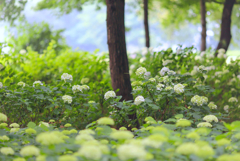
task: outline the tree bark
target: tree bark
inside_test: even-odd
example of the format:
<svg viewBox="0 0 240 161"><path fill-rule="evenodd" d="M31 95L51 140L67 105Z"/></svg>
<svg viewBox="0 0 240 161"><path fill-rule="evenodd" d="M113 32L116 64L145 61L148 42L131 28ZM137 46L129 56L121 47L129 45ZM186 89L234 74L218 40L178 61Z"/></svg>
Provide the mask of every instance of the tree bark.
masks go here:
<svg viewBox="0 0 240 161"><path fill-rule="evenodd" d="M148 0L143 0L144 2L144 20L145 34L145 39L146 43L145 43L147 48L151 47L150 46L150 41L149 30L148 15Z"/></svg>
<svg viewBox="0 0 240 161"><path fill-rule="evenodd" d="M127 54L126 49L125 33L124 16L124 12L125 0L106 0L107 8L107 33L108 45L110 61L110 69L112 86L114 90L120 89L117 93L118 96L122 96L122 97L121 101L126 100L133 100L133 96L131 93L132 89L130 80L129 69ZM136 122L139 127L135 111L132 111L133 114L128 115L130 119Z"/></svg>
<svg viewBox="0 0 240 161"><path fill-rule="evenodd" d="M205 51L206 49L206 29L207 31L206 26L206 5L205 0L200 0L201 14L201 24L202 28L201 35L201 51Z"/></svg>
<svg viewBox="0 0 240 161"><path fill-rule="evenodd" d="M222 14L221 31L220 40L217 47L215 54L216 57L218 53L217 51L222 48L225 49L226 52L228 48L231 40L232 35L231 34L231 18L233 7L236 1L237 0L226 0L224 4L224 6Z"/></svg>

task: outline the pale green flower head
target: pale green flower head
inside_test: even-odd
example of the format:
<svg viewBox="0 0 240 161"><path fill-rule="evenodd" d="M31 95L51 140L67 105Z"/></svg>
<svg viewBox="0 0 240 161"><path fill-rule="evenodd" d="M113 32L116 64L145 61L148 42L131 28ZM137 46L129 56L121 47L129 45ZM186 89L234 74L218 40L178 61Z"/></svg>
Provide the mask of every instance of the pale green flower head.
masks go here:
<svg viewBox="0 0 240 161"><path fill-rule="evenodd" d="M227 101L231 103L238 102L238 99L236 97L232 97Z"/></svg>
<svg viewBox="0 0 240 161"><path fill-rule="evenodd" d="M214 104L214 102L210 102L208 105L209 108L212 109L217 109L217 105Z"/></svg>
<svg viewBox="0 0 240 161"><path fill-rule="evenodd" d="M110 135L111 138L118 140L124 140L131 139L135 136L129 131L113 131Z"/></svg>
<svg viewBox="0 0 240 161"><path fill-rule="evenodd" d="M40 155L36 157L36 161L46 161L46 156L44 155Z"/></svg>
<svg viewBox="0 0 240 161"><path fill-rule="evenodd" d="M199 137L198 133L195 132L191 132L187 134L186 137L187 138L196 140L200 139L200 135Z"/></svg>
<svg viewBox="0 0 240 161"><path fill-rule="evenodd" d="M3 87L3 83L1 81L0 83L0 88L2 88Z"/></svg>
<svg viewBox="0 0 240 161"><path fill-rule="evenodd" d="M97 103L95 101L91 101L87 102L90 104Z"/></svg>
<svg viewBox="0 0 240 161"><path fill-rule="evenodd" d="M124 145L120 145L117 149L117 154L120 160L131 160L129 159L145 160L145 159L147 155L147 151L141 146L134 145L130 144L122 144Z"/></svg>
<svg viewBox="0 0 240 161"><path fill-rule="evenodd" d="M73 78L72 75L71 75L67 73L63 73L61 77L61 80L64 80L66 83L67 80L71 80L72 82Z"/></svg>
<svg viewBox="0 0 240 161"><path fill-rule="evenodd" d="M98 118L97 123L100 125L114 125L114 120L111 118L107 117L103 117L99 119Z"/></svg>
<svg viewBox="0 0 240 161"><path fill-rule="evenodd" d="M7 121L7 116L5 114L1 113L0 114L0 122L3 121L3 122Z"/></svg>
<svg viewBox="0 0 240 161"><path fill-rule="evenodd" d="M120 126L119 131L127 131L127 128L125 127L121 127Z"/></svg>
<svg viewBox="0 0 240 161"><path fill-rule="evenodd" d="M208 102L208 98L207 97L195 95L195 96L191 98L191 102L197 104L198 106L202 106L204 104Z"/></svg>
<svg viewBox="0 0 240 161"><path fill-rule="evenodd" d="M0 136L0 141L2 142L10 140L8 136L4 135L2 136Z"/></svg>
<svg viewBox="0 0 240 161"><path fill-rule="evenodd" d="M149 146L154 148L158 148L164 143L162 142L167 142L168 140L168 138L167 137L160 134L153 134L149 136L148 137L143 139L142 142L143 145L145 146Z"/></svg>
<svg viewBox="0 0 240 161"><path fill-rule="evenodd" d="M43 125L47 127L49 127L49 124L46 122L41 121L40 123L39 121L39 126Z"/></svg>
<svg viewBox="0 0 240 161"><path fill-rule="evenodd" d="M154 78L150 78L149 81L152 82L156 82L156 79Z"/></svg>
<svg viewBox="0 0 240 161"><path fill-rule="evenodd" d="M79 155L84 157L89 160L101 160L102 155L102 151L100 150L101 149L93 145L85 145L81 147L78 152Z"/></svg>
<svg viewBox="0 0 240 161"><path fill-rule="evenodd" d="M208 122L202 122L198 124L197 127L212 127L212 125Z"/></svg>
<svg viewBox="0 0 240 161"><path fill-rule="evenodd" d="M174 91L178 94L184 93L184 85L180 84L178 84L174 86Z"/></svg>
<svg viewBox="0 0 240 161"><path fill-rule="evenodd" d="M81 144L87 141L95 140L93 136L89 134L80 134L76 136L75 141L76 139L75 143L80 144Z"/></svg>
<svg viewBox="0 0 240 161"><path fill-rule="evenodd" d="M139 67L136 71L136 75L138 76L142 76L147 72L146 68L142 67Z"/></svg>
<svg viewBox="0 0 240 161"><path fill-rule="evenodd" d="M106 101L107 99L116 97L116 93L113 91L109 91L107 92L106 92L104 96L104 97Z"/></svg>
<svg viewBox="0 0 240 161"><path fill-rule="evenodd" d="M19 81L17 85L20 86L25 87L26 84L25 83L21 81L20 83Z"/></svg>
<svg viewBox="0 0 240 161"><path fill-rule="evenodd" d="M24 158L17 158L13 159L13 161L26 161L26 159ZM37 159L37 161L38 161L38 160Z"/></svg>
<svg viewBox="0 0 240 161"><path fill-rule="evenodd" d="M19 124L15 123L12 123L12 125L11 123L9 127L14 128L19 128L20 127Z"/></svg>
<svg viewBox="0 0 240 161"><path fill-rule="evenodd" d="M145 100L143 96L137 96L134 101L135 106L136 105L139 105L143 102L145 102Z"/></svg>
<svg viewBox="0 0 240 161"><path fill-rule="evenodd" d="M134 81L130 84L134 87L135 86L139 86L143 85L142 81Z"/></svg>
<svg viewBox="0 0 240 161"><path fill-rule="evenodd" d="M218 157L216 161L238 161L240 157L240 153L235 153L237 154L224 154Z"/></svg>
<svg viewBox="0 0 240 161"><path fill-rule="evenodd" d="M21 129L19 128L11 128L10 133L15 133L19 131Z"/></svg>
<svg viewBox="0 0 240 161"><path fill-rule="evenodd" d="M231 142L232 141L225 138L221 138L223 139L217 140L217 145L220 146L229 145Z"/></svg>
<svg viewBox="0 0 240 161"><path fill-rule="evenodd" d="M210 129L206 127L200 127L196 129L195 132L196 132L200 135L206 136L207 135L211 132L211 129Z"/></svg>
<svg viewBox="0 0 240 161"><path fill-rule="evenodd" d="M79 132L75 129L71 129L70 132L70 134L74 133L78 133Z"/></svg>
<svg viewBox="0 0 240 161"><path fill-rule="evenodd" d="M85 130L81 130L80 129L79 134L86 134L90 135L91 133L91 135L95 135L95 131L94 131L90 129L83 129Z"/></svg>
<svg viewBox="0 0 240 161"><path fill-rule="evenodd" d="M218 118L214 115L206 115L203 119L204 121L205 119L205 121L210 123L214 121L214 122L218 122Z"/></svg>
<svg viewBox="0 0 240 161"><path fill-rule="evenodd" d="M0 128L5 127L9 126L8 125L7 123L0 123ZM0 117L1 117L1 116L0 115Z"/></svg>
<svg viewBox="0 0 240 161"><path fill-rule="evenodd" d="M210 157L213 157L215 153L214 149L210 146L208 145L204 145L206 146L199 147L199 149L196 153L197 156L201 158L206 159Z"/></svg>
<svg viewBox="0 0 240 161"><path fill-rule="evenodd" d="M168 86L164 89L168 91L173 89L173 87L169 86Z"/></svg>
<svg viewBox="0 0 240 161"><path fill-rule="evenodd" d="M81 80L81 84L85 84L89 82L89 78L82 78Z"/></svg>
<svg viewBox="0 0 240 161"><path fill-rule="evenodd" d="M188 142L190 143L184 143L177 147L176 152L177 153L184 155L188 155L195 154L198 152L199 148L195 143L194 143Z"/></svg>
<svg viewBox="0 0 240 161"><path fill-rule="evenodd" d="M66 127L70 127L73 126L69 123L67 123L63 126Z"/></svg>
<svg viewBox="0 0 240 161"><path fill-rule="evenodd" d="M48 121L51 123L55 123L55 120L51 119Z"/></svg>
<svg viewBox="0 0 240 161"><path fill-rule="evenodd" d="M65 104L66 103L71 104L72 102L72 97L68 95L64 95L63 97L62 95L62 98Z"/></svg>
<svg viewBox="0 0 240 161"><path fill-rule="evenodd" d="M14 150L10 147L2 147L0 150L1 153L5 155L14 155Z"/></svg>
<svg viewBox="0 0 240 161"><path fill-rule="evenodd" d="M184 127L191 126L191 122L188 120L184 119L180 119L176 122L176 126L179 127Z"/></svg>
<svg viewBox="0 0 240 161"><path fill-rule="evenodd" d="M159 83L156 87L157 90L161 91L165 86L165 85Z"/></svg>
<svg viewBox="0 0 240 161"><path fill-rule="evenodd" d="M229 105L225 105L224 108L225 111L228 112L229 112Z"/></svg>
<svg viewBox="0 0 240 161"><path fill-rule="evenodd" d="M43 83L40 81L36 81L33 83L33 87L35 87L37 85L41 85L42 87Z"/></svg>
<svg viewBox="0 0 240 161"><path fill-rule="evenodd" d="M64 140L65 136L64 138L65 135L58 131L53 131L51 132L46 132L40 133L38 136L37 134L36 141L39 143L43 145L54 145L66 142Z"/></svg>
<svg viewBox="0 0 240 161"><path fill-rule="evenodd" d="M79 160L75 157L77 156L70 155L63 155L58 157L58 161L76 161Z"/></svg>
<svg viewBox="0 0 240 161"><path fill-rule="evenodd" d="M30 134L28 135L32 134L36 134L37 133L36 130L32 129L33 128L29 128L25 130L25 133Z"/></svg>
<svg viewBox="0 0 240 161"><path fill-rule="evenodd" d="M28 145L24 147L20 150L20 155L24 157L32 156L36 156L40 155L40 150L36 147L33 145Z"/></svg>

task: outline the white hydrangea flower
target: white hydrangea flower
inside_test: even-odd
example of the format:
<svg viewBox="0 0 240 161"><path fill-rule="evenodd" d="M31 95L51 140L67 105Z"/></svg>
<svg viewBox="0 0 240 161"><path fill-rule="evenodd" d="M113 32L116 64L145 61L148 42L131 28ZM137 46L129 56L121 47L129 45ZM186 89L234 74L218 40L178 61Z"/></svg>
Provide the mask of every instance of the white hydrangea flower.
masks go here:
<svg viewBox="0 0 240 161"><path fill-rule="evenodd" d="M214 115L206 115L203 119L204 121L205 119L205 121L210 123L214 121L217 122L218 122L218 118Z"/></svg>
<svg viewBox="0 0 240 161"><path fill-rule="evenodd" d="M1 81L0 83L0 88L2 88L3 87L3 83Z"/></svg>
<svg viewBox="0 0 240 161"><path fill-rule="evenodd" d="M102 154L102 152L100 148L95 145L88 145L86 144L82 146L81 147L78 152L80 155L85 157L89 160L101 160Z"/></svg>
<svg viewBox="0 0 240 161"><path fill-rule="evenodd" d="M25 49L21 49L20 51L20 55L21 53L22 55L26 53L26 50Z"/></svg>
<svg viewBox="0 0 240 161"><path fill-rule="evenodd" d="M214 104L214 102L210 102L208 105L209 108L212 109L217 109L217 105Z"/></svg>
<svg viewBox="0 0 240 161"><path fill-rule="evenodd" d="M143 63L146 59L146 57L142 57L139 61L141 63Z"/></svg>
<svg viewBox="0 0 240 161"><path fill-rule="evenodd" d="M0 70L4 68L4 67L1 63L0 66Z"/></svg>
<svg viewBox="0 0 240 161"><path fill-rule="evenodd" d="M178 94L179 94L184 92L184 85L180 84L178 84L174 86L174 91Z"/></svg>
<svg viewBox="0 0 240 161"><path fill-rule="evenodd" d="M85 84L89 82L89 78L82 78L81 80L81 84Z"/></svg>
<svg viewBox="0 0 240 161"><path fill-rule="evenodd" d="M116 97L116 93L113 91L109 91L105 93L104 97L106 100L112 97Z"/></svg>
<svg viewBox="0 0 240 161"><path fill-rule="evenodd" d="M166 65L173 62L173 60L162 60L163 64L162 62L163 66L167 66Z"/></svg>
<svg viewBox="0 0 240 161"><path fill-rule="evenodd" d="M72 81L73 79L72 75L71 75L67 73L63 73L61 77L61 80L64 80L66 83L66 80L71 80Z"/></svg>
<svg viewBox="0 0 240 161"><path fill-rule="evenodd" d="M134 104L137 105L138 105L145 101L144 97L142 96L137 96L134 101Z"/></svg>
<svg viewBox="0 0 240 161"><path fill-rule="evenodd" d="M167 90L171 90L174 89L170 86L167 86L165 89L165 90L169 91Z"/></svg>
<svg viewBox="0 0 240 161"><path fill-rule="evenodd" d="M169 75L175 75L177 73L171 70L167 72Z"/></svg>
<svg viewBox="0 0 240 161"><path fill-rule="evenodd" d="M64 95L63 97L62 95L62 98L65 104L66 101L69 105L70 104L72 103L72 97L68 95Z"/></svg>
<svg viewBox="0 0 240 161"><path fill-rule="evenodd" d="M166 86L164 85L159 83L156 87L158 91L159 89L160 91Z"/></svg>
<svg viewBox="0 0 240 161"><path fill-rule="evenodd" d="M42 85L44 84L40 81L36 81L33 83L33 87L35 87L35 85Z"/></svg>
<svg viewBox="0 0 240 161"><path fill-rule="evenodd" d="M203 50L200 54L201 57L204 57L206 54L205 50L204 52Z"/></svg>
<svg viewBox="0 0 240 161"><path fill-rule="evenodd" d="M151 72L145 72L144 77L146 79L147 79L151 76Z"/></svg>
<svg viewBox="0 0 240 161"><path fill-rule="evenodd" d="M228 102L233 103L234 102L238 102L238 99L235 97L231 97L228 101Z"/></svg>
<svg viewBox="0 0 240 161"><path fill-rule="evenodd" d="M154 78L150 78L149 81L152 82L156 82L156 79Z"/></svg>
<svg viewBox="0 0 240 161"><path fill-rule="evenodd" d="M143 146L141 146L130 144L122 144L124 145L120 145L117 149L117 151L118 157L122 160L128 160L132 159L136 160L134 159L141 160L145 160L145 159L147 155L147 153Z"/></svg>
<svg viewBox="0 0 240 161"><path fill-rule="evenodd" d="M25 87L25 83L21 81L20 83L19 81L17 85L20 86Z"/></svg>
<svg viewBox="0 0 240 161"><path fill-rule="evenodd" d="M208 102L208 98L207 97L195 95L195 96L191 98L191 102L194 103L195 103L199 106L202 106L203 104Z"/></svg>
<svg viewBox="0 0 240 161"><path fill-rule="evenodd" d="M218 54L222 54L220 53L225 54L226 50L222 48L218 50Z"/></svg>
<svg viewBox="0 0 240 161"><path fill-rule="evenodd" d="M200 55L198 55L196 56L195 57L196 62L198 60L202 60L202 57Z"/></svg>
<svg viewBox="0 0 240 161"><path fill-rule="evenodd" d="M79 85L73 85L72 88L73 93L80 92L78 91L82 92L81 86Z"/></svg>
<svg viewBox="0 0 240 161"><path fill-rule="evenodd" d="M212 125L208 122L202 122L198 124L197 127L212 127Z"/></svg>
<svg viewBox="0 0 240 161"><path fill-rule="evenodd" d="M138 76L142 76L143 75L147 72L146 68L142 67L139 67L136 71L136 75Z"/></svg>
<svg viewBox="0 0 240 161"><path fill-rule="evenodd" d="M224 108L224 109L228 114L229 106L230 105L225 105Z"/></svg>
<svg viewBox="0 0 240 161"><path fill-rule="evenodd" d="M169 68L165 67L163 67L160 72L159 72L161 76L164 76L166 72L169 72L171 70Z"/></svg>

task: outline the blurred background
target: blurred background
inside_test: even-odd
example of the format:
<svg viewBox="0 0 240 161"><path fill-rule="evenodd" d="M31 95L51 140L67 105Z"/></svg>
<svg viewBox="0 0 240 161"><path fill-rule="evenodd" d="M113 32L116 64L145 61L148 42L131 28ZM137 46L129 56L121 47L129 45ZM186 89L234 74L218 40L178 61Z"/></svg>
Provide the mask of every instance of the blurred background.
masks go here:
<svg viewBox="0 0 240 161"><path fill-rule="evenodd" d="M0 23L0 42L8 41L19 45L17 46L25 48L26 44L30 45L29 41L34 42L33 38L38 32L39 36L44 30L46 32L41 36L43 40L51 35L51 38L60 40L62 44L69 46L73 49L77 49L92 52L98 49L102 52L108 51L107 43L106 22L106 5L100 1L84 1L84 4L78 9L73 7L68 11L57 8L45 6L39 7L42 10L36 10L37 6L42 6L37 3L43 0L31 0L25 1L17 0L13 0L15 6L19 7L20 12L16 19L12 22L6 18L8 14L13 17L16 11L10 9L8 13L6 12L1 14L2 20ZM187 2L185 9L188 15L184 15L181 8L178 9L164 6L164 1L153 0L149 2L149 22L151 47L162 49L166 49L170 47L176 48L180 43L184 47L193 46L200 50L201 40L201 27L200 14L196 16L196 12L193 5L189 10ZM133 52L138 51L145 46L145 37L143 19L143 4L137 0L126 0L125 13L126 39L128 52ZM207 11L207 36L206 40L207 44L207 48L211 48L215 49L218 43L220 32L221 16L223 5L215 3L212 8L208 7L212 10ZM240 20L239 14L240 12L240 5L235 5L232 16L233 20L232 27L232 40L227 54L237 54L240 49L240 31L238 23L234 23ZM1 0L4 1L6 6L7 1L10 3L11 0ZM180 17L176 17L176 13L179 13ZM42 45L39 49L39 50L43 49ZM2 1L1 5L5 5ZM46 44L50 43L46 40ZM37 47L33 50L38 50Z"/></svg>

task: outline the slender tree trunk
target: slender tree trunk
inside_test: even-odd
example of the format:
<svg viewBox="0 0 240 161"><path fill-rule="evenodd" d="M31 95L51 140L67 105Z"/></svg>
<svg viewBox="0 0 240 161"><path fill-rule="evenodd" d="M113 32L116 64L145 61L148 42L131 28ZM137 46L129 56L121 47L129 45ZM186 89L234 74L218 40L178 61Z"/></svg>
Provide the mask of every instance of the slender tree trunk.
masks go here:
<svg viewBox="0 0 240 161"><path fill-rule="evenodd" d="M200 0L201 14L201 24L202 28L201 35L201 51L205 51L206 49L206 29L207 31L206 26L206 5L205 0Z"/></svg>
<svg viewBox="0 0 240 161"><path fill-rule="evenodd" d="M126 100L133 100L133 96L131 93L132 89L130 79L128 61L126 50L125 32L124 17L124 12L125 0L106 0L107 8L107 33L108 45L110 61L110 69L112 86L114 90L120 89L119 90L116 95L121 95L122 97L121 101ZM138 123L135 110L131 112L133 113L129 115L129 119L137 121L136 122L138 127Z"/></svg>
<svg viewBox="0 0 240 161"><path fill-rule="evenodd" d="M220 49L222 48L225 49L226 52L228 48L231 40L232 35L231 34L231 16L234 4L235 4L236 0L226 0L224 4L224 6L222 14L221 31L220 40L216 50ZM218 52L216 51L215 54L216 57L218 53Z"/></svg>
<svg viewBox="0 0 240 161"><path fill-rule="evenodd" d="M144 20L145 34L146 47L149 48L150 46L150 41L149 30L148 15L148 0L143 0L144 2Z"/></svg>

